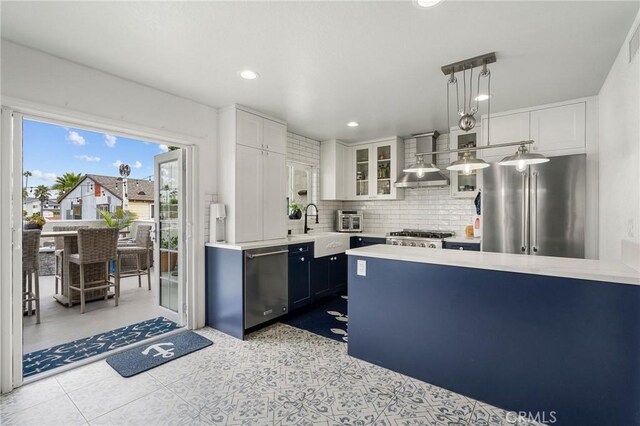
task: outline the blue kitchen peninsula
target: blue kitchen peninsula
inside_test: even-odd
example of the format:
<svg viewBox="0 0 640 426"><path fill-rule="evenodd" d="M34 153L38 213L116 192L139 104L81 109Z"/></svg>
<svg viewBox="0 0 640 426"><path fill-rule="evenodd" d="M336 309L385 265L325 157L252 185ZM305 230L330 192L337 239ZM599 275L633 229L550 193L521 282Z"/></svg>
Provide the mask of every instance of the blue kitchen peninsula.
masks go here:
<svg viewBox="0 0 640 426"><path fill-rule="evenodd" d="M625 265L601 261L451 250L427 250L419 248L378 245L348 250L349 333L348 354L508 410L529 412L541 419L557 418L557 424L580 425L605 425L640 424L640 273Z"/></svg>

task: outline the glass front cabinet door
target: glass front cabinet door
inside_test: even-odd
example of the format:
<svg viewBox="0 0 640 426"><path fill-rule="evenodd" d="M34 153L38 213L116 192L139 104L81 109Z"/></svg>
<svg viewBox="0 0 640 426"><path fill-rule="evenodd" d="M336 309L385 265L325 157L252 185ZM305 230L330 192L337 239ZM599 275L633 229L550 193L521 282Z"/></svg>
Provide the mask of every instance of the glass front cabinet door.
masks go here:
<svg viewBox="0 0 640 426"><path fill-rule="evenodd" d="M402 196L402 191L395 188L394 184L404 164L404 144L397 138L391 138L353 146L355 189L354 199L362 199L395 200Z"/></svg>
<svg viewBox="0 0 640 426"><path fill-rule="evenodd" d="M450 179L451 189L451 196L458 198L475 198L481 186L482 170L473 170L469 175L461 171L451 171ZM477 146L480 140L481 131L480 126L476 126L472 131L468 132L462 131L456 128L451 130L450 149L454 149L473 148ZM462 158L463 154L461 151L456 153L451 153L451 162L455 161ZM469 155L473 158L481 158L478 151L472 151Z"/></svg>

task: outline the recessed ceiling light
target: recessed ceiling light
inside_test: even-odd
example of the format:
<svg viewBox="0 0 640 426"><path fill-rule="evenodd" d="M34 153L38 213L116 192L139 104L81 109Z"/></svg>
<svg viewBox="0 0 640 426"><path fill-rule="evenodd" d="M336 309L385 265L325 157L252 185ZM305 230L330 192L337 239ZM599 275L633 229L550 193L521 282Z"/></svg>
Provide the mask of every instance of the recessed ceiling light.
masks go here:
<svg viewBox="0 0 640 426"><path fill-rule="evenodd" d="M488 100L491 96L490 96L486 94L480 94L474 98L476 99L474 100L479 101L484 101Z"/></svg>
<svg viewBox="0 0 640 426"><path fill-rule="evenodd" d="M258 78L259 76L260 75L256 72L251 70L242 70L244 71L240 71L239 75L243 78L248 80L252 80Z"/></svg>
<svg viewBox="0 0 640 426"><path fill-rule="evenodd" d="M442 2L444 0L414 0L414 4L419 7L422 8L430 8Z"/></svg>
<svg viewBox="0 0 640 426"><path fill-rule="evenodd" d="M351 121L347 123L347 126L351 127L355 127L359 126L359 123L354 121Z"/></svg>

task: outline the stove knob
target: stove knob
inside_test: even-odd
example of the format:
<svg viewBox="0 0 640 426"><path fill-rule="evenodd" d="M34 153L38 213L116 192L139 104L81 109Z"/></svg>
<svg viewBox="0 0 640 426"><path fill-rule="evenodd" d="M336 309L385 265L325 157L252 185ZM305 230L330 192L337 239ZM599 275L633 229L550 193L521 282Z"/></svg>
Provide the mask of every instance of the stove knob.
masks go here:
<svg viewBox="0 0 640 426"><path fill-rule="evenodd" d="M424 243L420 243L420 247L426 248L426 244Z"/></svg>
<svg viewBox="0 0 640 426"><path fill-rule="evenodd" d="M391 244L394 245L398 245L398 242L396 241L392 241Z"/></svg>
<svg viewBox="0 0 640 426"><path fill-rule="evenodd" d="M410 242L410 244L409 245L413 247L417 246L416 245L416 243L414 242Z"/></svg>
<svg viewBox="0 0 640 426"><path fill-rule="evenodd" d="M437 248L435 244L433 243L431 243L427 246L430 248Z"/></svg>
<svg viewBox="0 0 640 426"><path fill-rule="evenodd" d="M400 246L406 246L406 243L404 242L400 242Z"/></svg>

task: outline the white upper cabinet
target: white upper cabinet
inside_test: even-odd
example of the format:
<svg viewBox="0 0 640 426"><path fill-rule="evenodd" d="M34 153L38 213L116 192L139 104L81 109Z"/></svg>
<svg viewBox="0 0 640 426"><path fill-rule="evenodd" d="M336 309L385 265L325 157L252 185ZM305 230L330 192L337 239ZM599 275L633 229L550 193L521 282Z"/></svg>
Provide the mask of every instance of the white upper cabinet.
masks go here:
<svg viewBox="0 0 640 426"><path fill-rule="evenodd" d="M321 142L320 147L320 200L343 200L348 199L348 187L347 180L349 176L348 172L350 161L350 148L340 141L335 139Z"/></svg>
<svg viewBox="0 0 640 426"><path fill-rule="evenodd" d="M228 242L234 243L282 238L286 237L286 219L287 215L286 192L287 179L286 168L286 124L239 106L234 106L220 111L218 118L218 163L217 167L218 187L218 201L227 205L226 238Z"/></svg>
<svg viewBox="0 0 640 426"><path fill-rule="evenodd" d="M393 137L351 145L347 145L340 141L334 140L325 141L321 143L320 171L321 175L321 200L360 200L364 199L391 200L403 199L404 190L395 188L395 183L404 166L404 144L399 138Z"/></svg>
<svg viewBox="0 0 640 426"><path fill-rule="evenodd" d="M586 135L586 107L585 102L578 103L543 109L531 112L531 139L535 141L533 145L533 151L548 152L553 152L559 154L566 154L581 153L585 151Z"/></svg>
<svg viewBox="0 0 640 426"><path fill-rule="evenodd" d="M236 110L237 123L236 126L237 131L236 135L237 139L237 144L261 149L263 144L263 123L264 119L261 117L242 110Z"/></svg>
<svg viewBox="0 0 640 426"><path fill-rule="evenodd" d="M351 146L351 162L349 183L350 189L350 199L357 200L367 199L384 200L395 200L404 198L404 191L395 187L395 183L404 166L404 144L399 138L395 137Z"/></svg>
<svg viewBox="0 0 640 426"><path fill-rule="evenodd" d="M466 174L461 171L450 171L450 182L451 196L457 198L475 198L481 186L482 180L482 170L474 170L470 173ZM449 147L453 150L468 148L473 148L478 146L481 133L481 127L477 126L472 131L466 132L459 129L452 129L449 135ZM453 162L463 158L464 152L455 152L450 154L450 161ZM479 157L479 151L470 151L469 154L471 158Z"/></svg>
<svg viewBox="0 0 640 426"><path fill-rule="evenodd" d="M482 144L491 146L505 143L529 140L529 130L530 116L529 112L523 112L519 113L509 113L492 115L488 124L486 117L482 117L481 127L482 129ZM517 150L517 146L513 146L486 150L482 151L480 157L489 162L498 161L507 156L514 154Z"/></svg>
<svg viewBox="0 0 640 426"><path fill-rule="evenodd" d="M587 152L589 130L595 133L595 98L587 98L578 100L548 105L539 106L516 111L499 113L491 116L490 123L490 138L487 137L487 116L482 116L482 146L529 140L535 141L530 149L535 152L540 152L547 156L556 156L583 153ZM518 146L513 146L482 151L482 158L489 162L499 161L505 156L514 154ZM591 109L591 123L587 118Z"/></svg>
<svg viewBox="0 0 640 426"><path fill-rule="evenodd" d="M268 119L263 119L263 148L269 151L286 155L286 148L287 150L286 141L287 141L286 134L287 130L285 125Z"/></svg>

